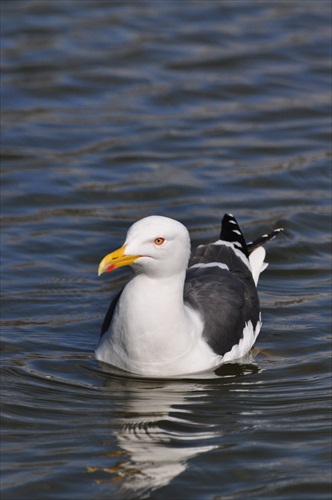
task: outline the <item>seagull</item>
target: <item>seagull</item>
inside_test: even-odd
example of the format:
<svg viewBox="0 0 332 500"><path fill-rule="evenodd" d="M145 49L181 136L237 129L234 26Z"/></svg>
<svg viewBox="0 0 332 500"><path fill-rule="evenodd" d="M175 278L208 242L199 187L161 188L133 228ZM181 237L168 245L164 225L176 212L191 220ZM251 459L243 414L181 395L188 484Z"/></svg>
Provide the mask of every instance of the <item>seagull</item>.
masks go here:
<svg viewBox="0 0 332 500"><path fill-rule="evenodd" d="M151 377L172 377L214 370L224 363L241 359L250 351L256 340L261 328L261 315L256 287L260 274L269 265L264 262L265 250L262 245L275 238L282 228L276 229L247 244L236 220L231 214L224 214L219 240L198 247L190 258L191 244L189 232L183 224L168 217L152 215L139 220L130 227L122 247L105 256L99 264L98 275L112 271L123 266L131 266L134 272L133 277L111 303L102 326L100 340L95 353L96 359L136 375Z"/></svg>

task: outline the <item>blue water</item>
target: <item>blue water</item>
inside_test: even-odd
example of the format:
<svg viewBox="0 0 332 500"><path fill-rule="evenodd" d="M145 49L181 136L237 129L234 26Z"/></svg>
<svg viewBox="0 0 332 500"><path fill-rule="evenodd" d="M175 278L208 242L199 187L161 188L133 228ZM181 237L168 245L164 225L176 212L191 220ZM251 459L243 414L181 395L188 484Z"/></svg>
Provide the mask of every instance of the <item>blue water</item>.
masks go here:
<svg viewBox="0 0 332 500"><path fill-rule="evenodd" d="M2 337L2 500L173 498L193 500L256 499L330 499L331 469L331 8L330 1L300 2L127 2L25 1L1 3L2 184L1 237L2 277L1 333ZM136 220L153 213L178 219L189 228L194 246L217 238L220 220L226 211L235 214L248 240L281 225L286 231L267 246L269 268L262 274L259 289L264 324L251 361L244 365L227 365L210 376L180 380L154 380L134 378L108 371L93 359L101 325L111 297L125 284L130 274L125 269L98 279L97 266L103 256L123 243L127 228Z"/></svg>

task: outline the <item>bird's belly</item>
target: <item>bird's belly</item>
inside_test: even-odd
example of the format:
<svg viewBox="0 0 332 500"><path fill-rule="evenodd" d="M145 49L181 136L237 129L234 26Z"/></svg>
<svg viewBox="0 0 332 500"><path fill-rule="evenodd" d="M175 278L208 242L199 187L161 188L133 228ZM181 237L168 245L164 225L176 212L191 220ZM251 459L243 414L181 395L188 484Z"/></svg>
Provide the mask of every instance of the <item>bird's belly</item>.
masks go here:
<svg viewBox="0 0 332 500"><path fill-rule="evenodd" d="M198 321L196 327L188 334L181 330L157 331L145 330L127 331L123 328L123 324L116 330L111 330L109 334L104 336L97 348L95 355L96 359L117 367L128 372L144 376L163 377L185 375L215 369L223 363L232 361L240 358L249 352L259 332L260 322L254 330L250 320L244 328L243 337L238 344L234 345L231 350L222 356L215 353L202 336L201 325Z"/></svg>

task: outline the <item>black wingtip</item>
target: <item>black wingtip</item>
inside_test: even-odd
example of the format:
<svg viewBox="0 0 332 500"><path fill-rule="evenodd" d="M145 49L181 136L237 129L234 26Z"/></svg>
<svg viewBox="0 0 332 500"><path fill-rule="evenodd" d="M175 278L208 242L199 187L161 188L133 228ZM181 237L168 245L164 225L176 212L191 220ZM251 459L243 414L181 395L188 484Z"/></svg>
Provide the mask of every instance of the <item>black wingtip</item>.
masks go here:
<svg viewBox="0 0 332 500"><path fill-rule="evenodd" d="M267 234L265 234L261 236L253 242L248 243L247 246L249 254L250 254L257 248L264 245L278 236L278 234L285 230L282 228L276 228L271 232Z"/></svg>
<svg viewBox="0 0 332 500"><path fill-rule="evenodd" d="M226 241L234 244L234 246L244 253L247 258L249 255L248 248L241 230L236 220L232 214L229 213L224 215L221 225L220 240Z"/></svg>

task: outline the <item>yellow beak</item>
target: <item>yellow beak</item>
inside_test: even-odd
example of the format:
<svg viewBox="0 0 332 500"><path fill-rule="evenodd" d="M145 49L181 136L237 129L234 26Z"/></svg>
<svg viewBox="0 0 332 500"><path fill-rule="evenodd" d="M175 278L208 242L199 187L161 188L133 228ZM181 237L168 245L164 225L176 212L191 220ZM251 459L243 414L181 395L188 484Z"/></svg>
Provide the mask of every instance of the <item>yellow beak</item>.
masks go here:
<svg viewBox="0 0 332 500"><path fill-rule="evenodd" d="M98 277L103 273L112 271L120 267L132 264L132 263L141 256L123 255L126 249L126 245L105 256L100 263L98 269Z"/></svg>

